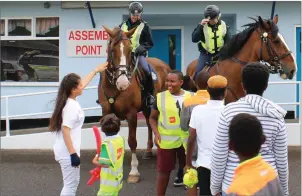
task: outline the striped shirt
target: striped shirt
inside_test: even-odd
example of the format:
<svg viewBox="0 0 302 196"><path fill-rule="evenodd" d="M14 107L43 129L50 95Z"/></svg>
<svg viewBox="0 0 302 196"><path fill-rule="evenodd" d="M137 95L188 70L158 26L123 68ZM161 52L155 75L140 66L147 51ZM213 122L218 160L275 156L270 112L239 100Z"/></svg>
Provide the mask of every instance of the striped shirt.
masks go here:
<svg viewBox="0 0 302 196"><path fill-rule="evenodd" d="M232 151L230 151L228 145L229 141L228 130L230 122L234 116L240 113L247 113L256 116L261 122L266 139L265 143L261 147L260 153L264 160L272 166L278 174L280 182L284 192L284 195L288 195L288 161L287 138L287 133L284 119L286 111L279 106L268 100L260 96L250 94L240 99L236 102L228 104L223 111L219 121L217 133L214 141L211 164L211 189L212 195L216 195L217 193L222 191L226 192L232 181L236 167L239 165L239 160L237 155Z"/></svg>

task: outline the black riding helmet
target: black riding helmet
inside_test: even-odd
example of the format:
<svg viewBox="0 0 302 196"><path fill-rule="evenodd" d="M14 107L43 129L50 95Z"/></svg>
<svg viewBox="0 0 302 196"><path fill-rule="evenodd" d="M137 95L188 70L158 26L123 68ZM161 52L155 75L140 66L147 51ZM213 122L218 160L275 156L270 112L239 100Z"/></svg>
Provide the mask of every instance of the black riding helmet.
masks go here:
<svg viewBox="0 0 302 196"><path fill-rule="evenodd" d="M132 2L129 6L129 13L134 16L141 15L143 11L143 7L141 3L137 2Z"/></svg>
<svg viewBox="0 0 302 196"><path fill-rule="evenodd" d="M219 17L220 12L219 8L215 5L208 5L205 9L204 14L205 18L211 17L210 18L211 20L217 17L218 15Z"/></svg>

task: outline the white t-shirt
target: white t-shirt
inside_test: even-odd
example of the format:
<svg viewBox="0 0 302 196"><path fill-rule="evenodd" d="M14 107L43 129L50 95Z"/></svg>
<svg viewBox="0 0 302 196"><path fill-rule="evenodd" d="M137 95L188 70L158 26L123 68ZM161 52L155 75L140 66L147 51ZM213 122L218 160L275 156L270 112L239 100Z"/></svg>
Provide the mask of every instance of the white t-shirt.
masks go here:
<svg viewBox="0 0 302 196"><path fill-rule="evenodd" d="M185 93L181 95L179 95L175 96L177 95L172 95L173 99L174 97L175 102L175 104L178 100L180 108L182 109L182 105L184 101L185 97Z"/></svg>
<svg viewBox="0 0 302 196"><path fill-rule="evenodd" d="M68 98L68 99L62 113L62 126L66 126L70 128L70 133L72 142L75 150L78 155L80 156L81 139L81 131L83 123L85 118L84 113L80 105L77 101L70 98ZM70 154L64 141L62 130L60 130L60 131L56 133L56 137L55 142L53 148L55 155L56 159L59 159L70 158Z"/></svg>
<svg viewBox="0 0 302 196"><path fill-rule="evenodd" d="M206 168L210 170L211 168L212 145L216 134L221 113L224 108L224 101L209 100L206 104L197 106L193 109L189 125L191 128L196 129L197 139L196 143L198 147L198 156L196 162L197 167L201 166Z"/></svg>

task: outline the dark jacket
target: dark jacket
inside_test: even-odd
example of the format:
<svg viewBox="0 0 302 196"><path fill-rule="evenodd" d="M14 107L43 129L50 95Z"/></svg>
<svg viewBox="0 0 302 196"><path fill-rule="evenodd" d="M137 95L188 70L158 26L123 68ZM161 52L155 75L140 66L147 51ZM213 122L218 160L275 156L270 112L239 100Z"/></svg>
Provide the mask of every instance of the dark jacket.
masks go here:
<svg viewBox="0 0 302 196"><path fill-rule="evenodd" d="M203 30L203 25L199 24L198 25L194 30L192 34L192 41L193 43L198 43L198 49L201 52L208 54L207 50L206 49L202 47L201 43L199 43L197 42L201 41L205 42L205 38ZM225 36L224 39L225 44L230 40L231 36L230 29L229 31L229 26L227 26L227 31ZM216 25L210 25L208 22L208 26L212 28L213 32L215 30L217 30L217 26L221 24L221 20L220 19ZM215 55L218 53L214 54Z"/></svg>
<svg viewBox="0 0 302 196"><path fill-rule="evenodd" d="M143 20L132 23L130 17L129 19L123 22L119 27L121 27L125 22L128 27L128 31L139 25L140 25L141 22L145 23L145 25L143 29L139 40L139 44L143 46L144 46L145 49L148 50L152 48L154 44L153 45L152 33L151 35L151 30L147 22L143 21Z"/></svg>

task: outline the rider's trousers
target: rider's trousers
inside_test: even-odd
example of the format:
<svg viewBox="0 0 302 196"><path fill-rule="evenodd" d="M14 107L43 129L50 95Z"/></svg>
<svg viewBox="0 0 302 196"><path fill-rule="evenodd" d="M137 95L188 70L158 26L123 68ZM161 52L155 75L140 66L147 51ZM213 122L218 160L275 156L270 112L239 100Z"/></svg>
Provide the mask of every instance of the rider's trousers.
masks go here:
<svg viewBox="0 0 302 196"><path fill-rule="evenodd" d="M197 75L204 67L206 62L210 61L211 56L207 54L203 53L205 52L200 52L200 54L197 62L196 71L193 78L195 80L197 76Z"/></svg>

